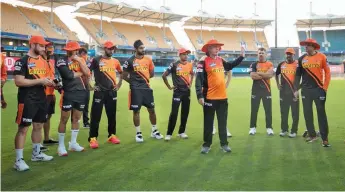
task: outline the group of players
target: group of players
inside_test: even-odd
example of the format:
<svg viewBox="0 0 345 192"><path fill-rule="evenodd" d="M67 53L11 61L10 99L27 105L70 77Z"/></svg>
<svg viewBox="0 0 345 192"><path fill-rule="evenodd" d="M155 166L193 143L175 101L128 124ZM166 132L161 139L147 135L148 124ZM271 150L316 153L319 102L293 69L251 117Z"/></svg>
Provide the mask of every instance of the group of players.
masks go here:
<svg viewBox="0 0 345 192"><path fill-rule="evenodd" d="M77 143L79 123L87 102L87 89L92 70L95 81L91 112L91 122L88 140L90 148L95 149L99 147L97 138L102 112L104 105L108 120L108 143L119 144L120 140L116 135L116 123L117 91L121 88L122 79L129 83L130 88L129 99L129 109L133 111L133 121L136 131L135 142L143 142L144 138L140 126L140 110L142 105L147 108L152 126L151 137L158 139L163 139L163 135L157 130L153 91L150 87L150 80L154 75L154 65L151 59L145 55L145 47L141 40L134 41L135 54L126 61L121 68L120 62L112 56L117 47L112 42L108 41L103 44L104 51L103 55L94 58L88 68L86 61L87 52L82 50L79 44L74 41L68 42L64 48L68 55L52 59L53 51L53 45L40 36L32 36L29 42L30 48L29 53L15 63L14 76L15 83L18 88L18 110L16 120L18 130L15 138L16 160L13 167L19 171L24 171L30 169L23 159L23 150L26 136L29 126L33 125L32 138L33 148L31 161L49 161L54 158L43 153L41 149L42 131L43 125L50 127L49 120L55 108L55 97L51 97L56 88L61 94L60 106L61 114L58 130L58 156L68 156L64 141L66 126L71 115L72 130L68 150L80 152L85 149ZM250 75L253 80L251 102L250 135L255 135L258 110L262 99L266 117L267 135L273 135L272 118L272 104L270 79L275 76L280 94L281 116L281 131L280 136L296 137L298 127L299 107L299 88L301 91L307 130L307 142L313 142L317 140L313 118L312 102L316 102L320 131L323 147L329 147L328 138L328 124L325 109L326 93L330 80L330 72L325 55L319 52L320 46L314 39L308 39L299 44L306 47L306 54L297 60L293 59L295 52L291 47L286 50L286 61L279 64L275 73L273 64L266 59L266 51L263 47L258 49L258 61L251 65ZM171 140L176 123L180 104L182 104L181 115L181 121L178 136L184 139L188 138L186 128L190 104L190 96L193 79L196 75L195 86L198 103L203 106L204 120L203 142L201 153L208 153L212 143L212 132L214 135L214 119L216 113L221 149L225 152L231 152L227 139L231 135L227 129L228 102L226 89L230 81L225 82L225 75L241 63L245 56L244 48L241 54L234 62L228 62L217 55L224 44L214 40L209 40L201 49L206 55L201 58L197 64L195 73L193 70L193 64L187 61L190 51L182 48L178 52L180 59L170 65L162 77L168 89L173 90L172 106L165 140ZM291 132L289 133L288 117L290 106L292 110L293 122ZM172 74L173 86L169 84L167 78L168 74ZM55 78L55 68L60 75L62 82ZM49 131L45 136L45 141L49 143ZM118 83L116 73L120 74Z"/></svg>

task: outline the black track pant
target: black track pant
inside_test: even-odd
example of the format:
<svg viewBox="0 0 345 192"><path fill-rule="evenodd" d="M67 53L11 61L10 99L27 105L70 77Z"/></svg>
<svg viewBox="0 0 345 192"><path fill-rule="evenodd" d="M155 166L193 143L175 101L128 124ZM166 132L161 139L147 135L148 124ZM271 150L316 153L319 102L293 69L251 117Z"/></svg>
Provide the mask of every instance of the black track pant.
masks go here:
<svg viewBox="0 0 345 192"><path fill-rule="evenodd" d="M313 117L313 102L315 103L317 111L318 121L319 125L320 133L322 140L328 140L328 134L329 130L327 117L325 109L326 97L326 91L321 88L307 89L303 88L302 91L302 97L304 116L306 124L307 129L310 136L315 137L316 135Z"/></svg>
<svg viewBox="0 0 345 192"><path fill-rule="evenodd" d="M83 121L84 125L89 123L89 115L88 117L89 111L89 106L90 96L90 92L89 90L85 91L87 92L87 98L86 96L85 106L83 112Z"/></svg>
<svg viewBox="0 0 345 192"><path fill-rule="evenodd" d="M103 104L105 107L106 113L108 120L108 137L112 135L112 134L116 134L116 120L117 98L117 92L113 90L109 91L95 91L93 97L93 101L91 111L91 123L89 135L89 140L93 137L98 137L98 131L103 109Z"/></svg>
<svg viewBox="0 0 345 192"><path fill-rule="evenodd" d="M228 103L227 99L223 99L225 100L205 100L204 107L203 106L204 116L204 142L203 146L206 147L210 147L212 143L213 131L213 126L215 113L216 113L218 122L218 132L221 146L228 145L227 136L227 131L226 127L227 121L227 117Z"/></svg>
<svg viewBox="0 0 345 192"><path fill-rule="evenodd" d="M299 100L294 99L293 93L290 90L290 93L285 93L284 91L280 91L280 101L281 121L281 128L282 132L287 132L289 131L288 118L290 107L293 121L291 131L291 133L297 133L298 129L299 117Z"/></svg>
<svg viewBox="0 0 345 192"><path fill-rule="evenodd" d="M182 104L181 111L181 122L178 133L180 134L185 132L186 126L190 108L190 91L183 92L176 90L178 91L174 91L172 102L172 104L171 113L170 113L168 126L167 135L172 135L175 128L176 123L178 115L178 111L180 106L180 104Z"/></svg>
<svg viewBox="0 0 345 192"><path fill-rule="evenodd" d="M250 128L258 127L257 126L257 118L258 112L260 105L261 100L263 101L264 111L265 109L266 123L266 128L273 128L272 125L272 104L271 93L267 91L255 91L257 92L252 92L251 103L251 111Z"/></svg>

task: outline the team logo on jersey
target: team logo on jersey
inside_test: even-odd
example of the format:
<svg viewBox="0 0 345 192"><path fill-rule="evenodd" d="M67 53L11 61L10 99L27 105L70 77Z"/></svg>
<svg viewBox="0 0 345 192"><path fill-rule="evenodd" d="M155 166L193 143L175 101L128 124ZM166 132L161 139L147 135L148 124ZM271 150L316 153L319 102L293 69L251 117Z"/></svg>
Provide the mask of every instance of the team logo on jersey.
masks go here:
<svg viewBox="0 0 345 192"><path fill-rule="evenodd" d="M178 70L178 71L183 69L181 67L177 67L176 70Z"/></svg>
<svg viewBox="0 0 345 192"><path fill-rule="evenodd" d="M100 62L99 66L105 66L105 63L104 62Z"/></svg>
<svg viewBox="0 0 345 192"><path fill-rule="evenodd" d="M284 69L288 67L284 65L280 67L282 68L280 69Z"/></svg>
<svg viewBox="0 0 345 192"><path fill-rule="evenodd" d="M216 65L216 63L212 63L211 62L210 67L215 67Z"/></svg>
<svg viewBox="0 0 345 192"><path fill-rule="evenodd" d="M134 68L135 66L139 66L139 64L137 63L133 63Z"/></svg>
<svg viewBox="0 0 345 192"><path fill-rule="evenodd" d="M28 67L35 67L37 65L34 63L30 63L29 62Z"/></svg>
<svg viewBox="0 0 345 192"><path fill-rule="evenodd" d="M306 60L302 60L302 63L307 63L308 62L307 58Z"/></svg>

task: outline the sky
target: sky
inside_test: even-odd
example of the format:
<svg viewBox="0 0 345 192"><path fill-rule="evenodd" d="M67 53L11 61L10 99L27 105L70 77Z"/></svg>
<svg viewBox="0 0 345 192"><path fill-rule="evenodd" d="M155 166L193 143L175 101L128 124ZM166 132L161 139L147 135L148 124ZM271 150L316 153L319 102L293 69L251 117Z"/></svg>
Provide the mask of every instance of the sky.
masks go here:
<svg viewBox="0 0 345 192"><path fill-rule="evenodd" d="M312 2L312 12L321 15L331 14L340 15L345 15L345 0L278 0L278 47L294 46L298 46L298 40L296 27L294 25L297 19L303 18L307 18L310 12L310 2ZM254 4L256 4L256 14L263 19L270 19L274 20L274 0L203 0L202 9L211 14L221 14L230 17L235 15L245 17L250 17L255 11ZM163 5L170 7L172 11L181 14L191 16L196 15L201 8L201 0L125 0L125 3L139 7L144 5L155 9L159 9ZM55 12L66 25L73 31L77 31L82 41L89 42L89 37L86 32L74 18L74 14L70 14L77 8L70 6L63 6L55 9ZM181 45L192 50L194 49L182 29L182 22L176 22L169 25L172 31ZM275 32L274 27L275 23L272 21L272 25L265 28L265 32L268 43L270 47L274 47ZM10 2L14 4L18 4L18 0L2 0L0 1ZM119 3L124 1L124 0L110 0Z"/></svg>

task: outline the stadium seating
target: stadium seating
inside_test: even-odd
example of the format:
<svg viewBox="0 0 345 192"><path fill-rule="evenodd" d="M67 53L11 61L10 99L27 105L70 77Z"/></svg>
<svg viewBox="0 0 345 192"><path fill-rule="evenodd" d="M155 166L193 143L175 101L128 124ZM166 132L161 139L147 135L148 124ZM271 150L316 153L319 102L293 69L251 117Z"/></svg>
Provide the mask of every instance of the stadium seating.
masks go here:
<svg viewBox="0 0 345 192"><path fill-rule="evenodd" d="M61 39L78 40L77 38L58 17L54 13L54 28L50 24L50 12L42 12L38 10L24 7L14 7L5 3L1 3L1 14L3 18L7 18L1 20L1 30L5 32L27 35L42 35L46 37L57 39Z"/></svg>
<svg viewBox="0 0 345 192"><path fill-rule="evenodd" d="M92 38L97 41L98 44L102 44L107 40L113 40L116 44L126 46L132 46L133 42L138 39L141 39L145 45L149 48L154 48L171 49L175 48L178 44L172 33L169 28L166 28L165 38L164 36L163 29L153 26L139 26L141 25L113 22L103 21L102 26L102 34L99 29L100 29L101 21L98 19L89 19L82 17L75 17L85 29Z"/></svg>
<svg viewBox="0 0 345 192"><path fill-rule="evenodd" d="M345 30L327 30L325 34L326 34L327 40L330 44L330 45L327 50L325 46L323 46L323 42L325 42L324 31L318 30L316 31L312 31L312 38L316 40L321 46L321 51L324 52L336 52L345 51L344 44L345 46ZM305 31L298 31L299 40L301 41L306 39L307 37L307 35ZM303 46L302 49L303 52L305 50Z"/></svg>
<svg viewBox="0 0 345 192"><path fill-rule="evenodd" d="M256 42L260 43L263 47L268 48L268 45L264 32L258 31L260 32L256 32L257 36L257 42L255 41L255 37L253 32L249 32L243 31L239 32L233 31L213 31L203 30L202 33L202 40L201 38L201 34L200 30L197 30L185 29L185 31L187 35L196 49L200 50L203 44L207 41L211 39L216 39L219 41L224 43L223 51L239 51L240 49L241 42L246 44L247 50L250 51L256 51L257 47Z"/></svg>

